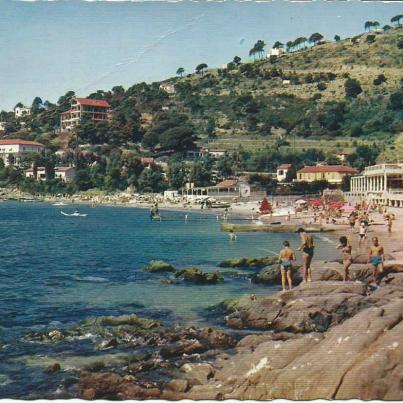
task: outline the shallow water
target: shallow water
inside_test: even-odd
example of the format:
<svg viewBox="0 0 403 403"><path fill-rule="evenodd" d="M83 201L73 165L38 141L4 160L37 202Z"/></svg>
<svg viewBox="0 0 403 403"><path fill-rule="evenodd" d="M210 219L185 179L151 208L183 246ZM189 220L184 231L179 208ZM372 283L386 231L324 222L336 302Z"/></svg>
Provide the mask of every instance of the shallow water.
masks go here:
<svg viewBox="0 0 403 403"><path fill-rule="evenodd" d="M80 211L89 215L82 218L61 216L59 207L41 203L2 202L0 206L1 239L0 264L0 397L25 397L35 388L38 393L38 385L45 377L34 363L37 356L67 355L63 347L47 346L22 341L21 336L31 330L67 326L89 316L134 313L147 317L154 317L169 323L202 323L206 320L203 314L206 308L227 298L249 293L266 294L275 292L279 288L251 284L247 278L226 276L224 283L210 286L160 284L161 275L142 272L142 268L152 259L166 260L177 267L197 266L205 270L213 270L221 260L245 256L264 256L277 252L285 239L289 239L294 247L298 247L298 236L294 234L240 233L236 241L230 241L227 234L220 232L219 224L213 216L189 211L189 221L185 222L183 212L162 212L163 217L171 221L150 222L147 210L130 208L80 206ZM323 259L336 255L334 242L330 236L325 239L318 237L316 257ZM85 341L77 344L69 354L78 355L84 351ZM72 206L62 206L63 211L72 211ZM192 221L196 217L209 218Z"/></svg>

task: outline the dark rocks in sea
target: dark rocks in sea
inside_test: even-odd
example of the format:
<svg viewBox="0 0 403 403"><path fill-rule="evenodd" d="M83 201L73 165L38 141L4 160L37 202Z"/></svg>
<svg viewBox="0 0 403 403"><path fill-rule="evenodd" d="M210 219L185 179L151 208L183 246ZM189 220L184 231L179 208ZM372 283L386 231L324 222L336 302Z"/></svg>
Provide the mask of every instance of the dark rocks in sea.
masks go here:
<svg viewBox="0 0 403 403"><path fill-rule="evenodd" d="M189 282L197 284L215 284L224 280L224 277L220 273L216 272L205 272L195 267L186 268L175 273L175 277L178 279L182 279L186 282Z"/></svg>
<svg viewBox="0 0 403 403"><path fill-rule="evenodd" d="M226 268L230 267L233 268L261 268L272 265L278 262L278 256L271 256L269 257L245 257L237 259L229 259L222 261L219 265L219 267Z"/></svg>
<svg viewBox="0 0 403 403"><path fill-rule="evenodd" d="M155 273L162 273L166 272L168 273L172 273L176 272L176 270L174 266L168 263L161 260L152 260L145 266L143 270L146 272Z"/></svg>

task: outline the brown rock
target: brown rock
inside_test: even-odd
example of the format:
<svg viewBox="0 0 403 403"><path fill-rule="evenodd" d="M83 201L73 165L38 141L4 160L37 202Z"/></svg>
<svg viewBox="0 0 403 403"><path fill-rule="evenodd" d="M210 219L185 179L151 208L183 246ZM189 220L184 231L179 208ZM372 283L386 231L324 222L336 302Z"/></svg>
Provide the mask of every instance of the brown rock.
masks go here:
<svg viewBox="0 0 403 403"><path fill-rule="evenodd" d="M185 375L185 376L191 385L205 384L210 378L214 376L215 370L210 364L206 363L190 363L183 365L180 369Z"/></svg>
<svg viewBox="0 0 403 403"><path fill-rule="evenodd" d="M174 392L181 392L179 393L185 392L188 388L188 381L184 379L174 379L170 381L166 386L167 389Z"/></svg>

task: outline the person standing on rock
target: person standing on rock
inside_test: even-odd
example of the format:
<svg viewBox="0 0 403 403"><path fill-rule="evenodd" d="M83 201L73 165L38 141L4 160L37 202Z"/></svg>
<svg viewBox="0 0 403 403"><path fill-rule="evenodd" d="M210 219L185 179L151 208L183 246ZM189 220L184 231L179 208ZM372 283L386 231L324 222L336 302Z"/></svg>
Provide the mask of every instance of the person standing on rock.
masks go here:
<svg viewBox="0 0 403 403"><path fill-rule="evenodd" d="M352 248L348 241L347 237L342 235L339 239L339 244L336 248L342 252L343 256L343 264L344 272L343 281L345 281L349 280L349 269L352 263Z"/></svg>
<svg viewBox="0 0 403 403"><path fill-rule="evenodd" d="M304 228L300 228L296 231L300 234L301 240L301 245L298 250L302 251L302 263L303 279L304 283L311 282L311 263L313 258L314 252L314 244L313 237L307 234Z"/></svg>
<svg viewBox="0 0 403 403"><path fill-rule="evenodd" d="M288 282L288 286L290 291L292 288L292 263L295 259L295 253L291 247L289 241L284 241L283 246L285 247L280 251L279 258L281 274L282 290L286 292L286 282Z"/></svg>
<svg viewBox="0 0 403 403"><path fill-rule="evenodd" d="M373 237L372 240L372 246L370 247L368 263L370 263L372 268L373 277L373 281L376 285L378 278L378 274L383 273L384 255L384 250L383 246L381 246L379 242L378 237Z"/></svg>

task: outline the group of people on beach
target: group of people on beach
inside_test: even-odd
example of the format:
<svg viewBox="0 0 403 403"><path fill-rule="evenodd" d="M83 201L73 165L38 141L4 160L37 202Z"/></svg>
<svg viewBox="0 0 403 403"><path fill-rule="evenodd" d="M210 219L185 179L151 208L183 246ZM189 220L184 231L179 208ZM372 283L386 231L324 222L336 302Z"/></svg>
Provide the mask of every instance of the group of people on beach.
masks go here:
<svg viewBox="0 0 403 403"><path fill-rule="evenodd" d="M297 250L302 252L302 278L304 283L308 283L312 281L311 270L311 265L314 253L314 241L312 235L309 235L304 228L300 228L296 231L300 234L301 240L301 244ZM293 288L293 281L292 277L293 267L293 263L296 259L296 255L294 251L291 247L289 241L284 241L283 248L280 252L279 256L279 260L281 275L281 282L283 291L286 291L288 284L288 289ZM368 259L367 263L371 265L373 281L377 286L379 275L383 273L384 263L384 248L380 243L378 237L372 237L372 243L369 249ZM353 262L352 250L352 246L346 236L339 237L339 244L335 247L341 251L344 271L343 276L343 281L350 281L349 270Z"/></svg>

